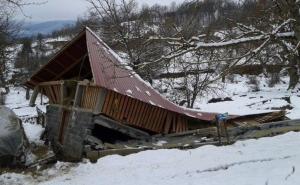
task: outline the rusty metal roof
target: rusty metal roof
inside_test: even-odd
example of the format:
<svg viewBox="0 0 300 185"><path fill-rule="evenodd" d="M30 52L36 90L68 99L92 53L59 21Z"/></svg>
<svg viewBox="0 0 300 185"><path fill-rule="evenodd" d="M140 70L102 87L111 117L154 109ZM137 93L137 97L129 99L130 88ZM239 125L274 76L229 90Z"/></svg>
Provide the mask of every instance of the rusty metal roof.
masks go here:
<svg viewBox="0 0 300 185"><path fill-rule="evenodd" d="M93 32L88 28L86 30L86 38L87 44L88 54L93 75L95 83L98 85L119 93L125 95L135 98L142 101L159 107L164 108L177 113L186 115L186 116L203 120L209 121L213 120L216 114L212 113L207 113L181 107L171 102L165 98L159 93L149 84L143 80L136 74L132 70L125 66L120 57L108 46Z"/></svg>
<svg viewBox="0 0 300 185"><path fill-rule="evenodd" d="M56 54L50 61L31 77L25 84L31 88L40 83L45 81L62 80L67 79L77 73L81 66L79 62L87 53L90 66L94 81L97 85L127 96L137 99L146 103L166 109L186 116L192 118L207 121L212 121L215 117L216 113L207 113L181 107L171 102L165 98L159 93L149 84L143 80L123 63L122 59L108 46L92 31L88 28L87 28L71 41Z"/></svg>

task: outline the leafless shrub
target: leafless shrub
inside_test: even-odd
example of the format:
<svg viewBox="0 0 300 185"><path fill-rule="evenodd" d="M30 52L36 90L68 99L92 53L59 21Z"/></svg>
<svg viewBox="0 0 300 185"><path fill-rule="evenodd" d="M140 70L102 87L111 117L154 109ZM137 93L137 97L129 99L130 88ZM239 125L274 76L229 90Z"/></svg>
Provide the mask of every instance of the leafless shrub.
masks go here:
<svg viewBox="0 0 300 185"><path fill-rule="evenodd" d="M271 73L270 78L268 81L268 87L273 87L280 82L280 74L278 73Z"/></svg>
<svg viewBox="0 0 300 185"><path fill-rule="evenodd" d="M230 83L234 83L235 76L232 74L231 74L227 76L227 78Z"/></svg>
<svg viewBox="0 0 300 185"><path fill-rule="evenodd" d="M257 77L255 76L250 76L248 77L249 79L248 84L251 85L252 91L255 92L260 91L260 86L259 88L260 83L257 79Z"/></svg>

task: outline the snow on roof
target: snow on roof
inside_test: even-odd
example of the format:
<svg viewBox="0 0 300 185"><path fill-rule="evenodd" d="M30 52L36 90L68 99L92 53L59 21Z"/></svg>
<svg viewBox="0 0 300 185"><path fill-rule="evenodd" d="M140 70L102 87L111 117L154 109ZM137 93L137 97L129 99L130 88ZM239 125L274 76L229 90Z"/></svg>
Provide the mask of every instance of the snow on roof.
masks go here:
<svg viewBox="0 0 300 185"><path fill-rule="evenodd" d="M146 91L146 94L149 96L151 96L151 93L148 91Z"/></svg>
<svg viewBox="0 0 300 185"><path fill-rule="evenodd" d="M132 90L129 89L125 91L128 93L131 94L133 93Z"/></svg>

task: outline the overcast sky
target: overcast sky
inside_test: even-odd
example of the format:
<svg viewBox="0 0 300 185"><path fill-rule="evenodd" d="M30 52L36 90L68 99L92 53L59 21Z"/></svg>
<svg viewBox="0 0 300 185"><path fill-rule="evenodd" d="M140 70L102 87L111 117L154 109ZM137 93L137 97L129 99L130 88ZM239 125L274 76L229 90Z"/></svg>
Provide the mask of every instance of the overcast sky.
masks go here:
<svg viewBox="0 0 300 185"><path fill-rule="evenodd" d="M89 6L89 2L88 4L85 0L47 0L47 3L40 5L35 5L24 7L24 11L25 15L32 17L30 19L25 17L20 13L17 17L19 19L23 19L26 21L38 22L42 21L59 20L76 20L77 17L80 16L84 15ZM174 1L177 3L183 2L185 0L135 0L137 1L139 5L146 4L151 5L156 4L167 5L172 4L170 3ZM44 0L36 0L36 2L42 1Z"/></svg>

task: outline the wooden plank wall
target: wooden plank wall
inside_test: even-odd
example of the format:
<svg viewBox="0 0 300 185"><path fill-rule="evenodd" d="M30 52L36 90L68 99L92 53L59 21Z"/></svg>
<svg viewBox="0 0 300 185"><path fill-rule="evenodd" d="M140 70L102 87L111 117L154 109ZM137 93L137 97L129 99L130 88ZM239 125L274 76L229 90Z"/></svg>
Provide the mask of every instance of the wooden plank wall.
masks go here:
<svg viewBox="0 0 300 185"><path fill-rule="evenodd" d="M62 88L61 84L55 84L51 85L46 85L40 86L40 92L45 95L49 98L49 103L52 104L60 104L62 100L60 99L62 98L61 93L61 86Z"/></svg>
<svg viewBox="0 0 300 185"><path fill-rule="evenodd" d="M83 91L82 99L81 100L80 107L86 109L91 109L93 110L96 106L96 105L101 88L97 86L93 86L87 85L88 86L84 86Z"/></svg>
<svg viewBox="0 0 300 185"><path fill-rule="evenodd" d="M187 122L186 118L178 113L172 112L167 110L138 100L112 91L108 91L103 107L101 112L111 118L121 123L123 123L148 130L157 133L174 133L186 131L188 129Z"/></svg>
<svg viewBox="0 0 300 185"><path fill-rule="evenodd" d="M79 102L79 107L85 109L89 109L92 111L101 113L121 123L122 123L154 132L155 133L176 133L186 131L188 130L187 120L185 116L141 101L121 94L110 90L106 90L107 94L106 94L104 103L101 110L95 110L97 102L99 98L101 90L105 90L100 87L92 84L86 85L81 84L83 92ZM48 97L51 104L61 104L62 100L61 89L63 86L61 82L51 82L40 86L40 92L44 94Z"/></svg>

